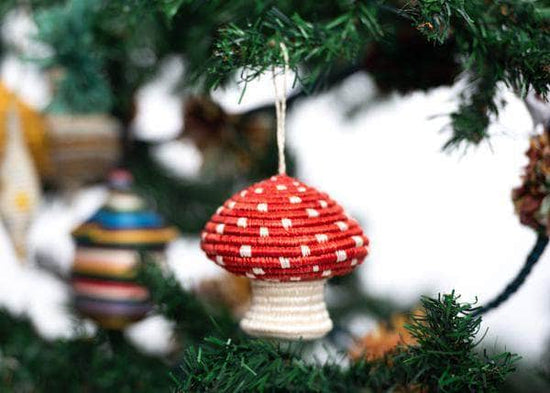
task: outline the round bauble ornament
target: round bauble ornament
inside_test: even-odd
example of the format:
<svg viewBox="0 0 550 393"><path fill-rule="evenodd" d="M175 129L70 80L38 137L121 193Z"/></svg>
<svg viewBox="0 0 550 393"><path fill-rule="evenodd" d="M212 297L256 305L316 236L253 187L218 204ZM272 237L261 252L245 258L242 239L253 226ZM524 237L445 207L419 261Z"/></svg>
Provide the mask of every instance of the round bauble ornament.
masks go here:
<svg viewBox="0 0 550 393"><path fill-rule="evenodd" d="M123 329L129 324L145 317L152 307L148 290L136 282L137 266L139 262L139 251L148 251L158 260L162 259L165 245L177 236L177 231L172 227L167 225L162 218L149 207L145 200L132 190L132 178L130 173L124 170L114 170L109 177L110 191L106 204L87 221L72 233L77 245L72 275L72 281L75 307L80 313L93 319L102 327L108 329Z"/></svg>
<svg viewBox="0 0 550 393"><path fill-rule="evenodd" d="M1 158L5 154L9 136L8 118L10 113L14 111L18 114L20 129L25 143L32 157L34 164L40 176L52 176L52 168L49 153L49 141L46 129L47 129L45 120L41 113L34 109L15 94L2 83L0 83L0 154Z"/></svg>
<svg viewBox="0 0 550 393"><path fill-rule="evenodd" d="M356 221L350 218L339 205L327 195L286 175L282 174L260 182L236 194L223 204L206 225L202 235L202 248L210 259L233 274L249 277L252 282L252 299L250 308L241 322L241 328L250 335L291 339L312 339L321 337L331 330L332 324L324 300L324 283L331 277L349 273L367 257L369 241Z"/></svg>

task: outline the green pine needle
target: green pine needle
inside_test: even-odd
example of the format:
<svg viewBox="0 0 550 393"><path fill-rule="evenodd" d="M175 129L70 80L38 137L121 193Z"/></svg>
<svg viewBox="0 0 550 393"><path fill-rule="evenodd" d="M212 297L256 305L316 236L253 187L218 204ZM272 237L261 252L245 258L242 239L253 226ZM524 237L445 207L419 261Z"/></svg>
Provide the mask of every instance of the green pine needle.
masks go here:
<svg viewBox="0 0 550 393"><path fill-rule="evenodd" d="M163 271L150 255L145 252L141 254L142 262L137 280L149 289L156 311L175 323L177 333L185 342L195 342L207 335L219 334L233 336L237 331L237 324L227 309L223 307L209 308L191 293L183 290L173 275Z"/></svg>
<svg viewBox="0 0 550 393"><path fill-rule="evenodd" d="M461 393L466 392L496 392L511 372L518 357L506 352L491 356L475 351L480 342L475 340L481 324L481 317L472 315L476 308L471 304L459 302L459 297L454 292L434 299L422 298L424 314L413 316L411 325L407 327L419 344L413 346L399 347L390 358L371 362L360 361L347 367L334 360L323 363L305 361L303 354L304 344L255 339L228 341L212 337L205 339L200 347L191 347L186 351L180 369L174 375L178 392L248 392L252 391L269 392L337 392L392 391L398 388L418 386L426 388L431 392Z"/></svg>
<svg viewBox="0 0 550 393"><path fill-rule="evenodd" d="M268 9L240 23L230 23L220 28L213 55L206 69L208 73L207 84L214 89L226 79L228 74L241 69L240 79L247 82L277 66L282 66L282 58L278 42L284 42L289 50L289 65L306 89L317 84L328 75L335 66L347 63L361 64L369 43L376 41L384 44L385 38L395 33L394 27L401 20L408 21L430 41L437 45L453 42L462 71L470 75L474 90L477 79L492 79L490 87L462 100L459 110L451 116L452 136L445 147L455 147L464 142L476 144L488 137L487 131L491 118L498 115L495 86L500 82L512 88L523 97L530 88L545 97L550 83L550 36L548 32L548 19L537 3L520 0L451 0L424 0L412 2L402 9L386 2L351 3L337 11L333 11L330 18L311 19L289 10Z"/></svg>

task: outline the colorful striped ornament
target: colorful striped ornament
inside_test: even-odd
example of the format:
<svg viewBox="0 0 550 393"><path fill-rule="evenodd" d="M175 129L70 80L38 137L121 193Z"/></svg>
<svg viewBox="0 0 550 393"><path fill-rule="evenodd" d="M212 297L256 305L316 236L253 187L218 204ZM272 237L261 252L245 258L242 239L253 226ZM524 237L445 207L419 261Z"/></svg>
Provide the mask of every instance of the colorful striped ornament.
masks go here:
<svg viewBox="0 0 550 393"><path fill-rule="evenodd" d="M177 232L173 227L166 225L163 219L149 207L143 199L132 191L132 178L129 172L120 169L112 172L109 178L111 190L106 204L88 220L73 232L77 247L73 268L72 281L76 309L81 313L97 321L103 328L120 330L130 324L143 318L151 309L148 289L136 283L138 256L138 250L148 250L158 259L162 259L162 253L167 243L177 237Z"/></svg>
<svg viewBox="0 0 550 393"><path fill-rule="evenodd" d="M350 218L339 205L327 195L286 175L278 175L258 183L236 194L223 204L204 227L201 246L208 258L232 273L252 278L252 306L241 322L241 328L251 335L293 339L312 339L324 336L333 327L324 300L324 284L330 277L347 274L362 262L368 254L369 241L356 221Z"/></svg>

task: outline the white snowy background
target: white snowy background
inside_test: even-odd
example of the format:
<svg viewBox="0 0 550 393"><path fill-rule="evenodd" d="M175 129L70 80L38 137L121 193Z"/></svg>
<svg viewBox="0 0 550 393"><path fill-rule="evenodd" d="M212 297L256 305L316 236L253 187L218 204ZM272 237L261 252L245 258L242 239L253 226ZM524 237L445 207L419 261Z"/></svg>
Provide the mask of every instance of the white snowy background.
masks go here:
<svg viewBox="0 0 550 393"><path fill-rule="evenodd" d="M364 285L375 295L388 296L407 304L421 295L456 289L466 300L473 301L476 296L482 304L492 298L518 272L535 240L534 233L521 225L514 213L510 197L511 189L519 184L521 170L527 161L524 155L532 128L531 119L523 103L508 91L501 92L508 102L498 122L491 126L491 142L463 151L449 153L440 151L450 134L440 131L450 121L445 115L454 109L460 86L386 97L383 101L373 100L374 86L368 75L350 77L340 88L300 101L289 115L287 125L288 145L297 158L300 179L329 193L362 223L371 241L371 254L360 270ZM66 308L68 296L65 285L46 272L17 262L4 230L0 227L0 305L31 317L38 330L49 338L70 335L71 320ZM547 252L517 295L484 319L484 326L490 328L485 345L504 346L535 362L542 352L550 331L550 307L548 300L550 273L550 257ZM83 190L69 200L61 197L45 200L29 239L32 249L50 256L61 270L69 271L74 250L68 233L101 204L106 194L102 186ZM181 99L171 94L173 84L183 70L182 64L174 60L168 62L157 79L143 88L139 95L136 134L143 138L170 139L181 127ZM44 108L49 99L49 86L34 66L9 56L0 66L0 79L38 110ZM174 242L168 250L170 266L185 285L191 285L205 276L218 274L220 270L200 253L197 237L183 237ZM239 85L215 93L214 97L230 112L239 112L274 99L270 78L266 77L248 87L244 101L238 105ZM184 176L197 176L201 156L192 146L178 143L167 143L158 149L158 156L170 169ZM130 329L129 336L151 351L162 351L168 347L170 325L160 317L152 317ZM3 34L21 47L32 45L21 38L33 28L24 19L8 24ZM348 109L360 105L365 106L351 118L345 114ZM370 327L366 325L355 327L358 333Z"/></svg>

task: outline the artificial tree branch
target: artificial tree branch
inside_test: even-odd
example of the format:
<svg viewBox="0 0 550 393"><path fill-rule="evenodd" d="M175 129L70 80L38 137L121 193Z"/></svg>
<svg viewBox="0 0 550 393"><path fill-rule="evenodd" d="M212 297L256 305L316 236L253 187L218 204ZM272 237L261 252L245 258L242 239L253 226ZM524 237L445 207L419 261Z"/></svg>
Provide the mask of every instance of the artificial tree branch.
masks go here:
<svg viewBox="0 0 550 393"><path fill-rule="evenodd" d="M425 40L440 45L451 40L456 41L455 57L460 58L462 71L466 73L470 82L461 99L460 109L452 116L453 136L445 147L453 147L465 142L477 144L488 137L487 129L492 116L498 116L497 83L503 83L519 91L522 96L531 89L544 96L548 93L549 79L550 48L549 36L545 32L548 22L532 3L514 0L486 2L453 0L449 1L417 1L393 14L388 11L388 6L374 1L368 6L339 11L340 15L315 21L309 20L295 12L290 17L277 8L262 12L253 23L249 22L228 24L220 29L211 60L207 67L207 84L214 88L224 81L227 75L240 69L242 82L250 81L270 69L281 64L277 42L284 42L289 48L290 66L297 74L297 78L308 86L336 65L356 62L363 56L368 44L384 40L396 33L384 24L391 13L393 26L400 20L406 20L425 36Z"/></svg>
<svg viewBox="0 0 550 393"><path fill-rule="evenodd" d="M423 314L412 318L412 323L407 328L417 340L418 345L399 346L385 358L372 361L361 360L346 367L335 357L323 363L306 360L303 355L303 343L293 343L254 339L240 339L230 340L213 337L206 338L199 347L190 347L185 351L181 365L174 375L177 392L249 392L253 391L276 392L331 392L441 392L456 393L473 392L497 392L509 373L513 371L517 356L506 352L490 356L478 353L475 349L479 343L476 337L481 325L481 317L472 315L475 308L471 304L459 302L459 297L453 292L434 299L422 298Z"/></svg>

